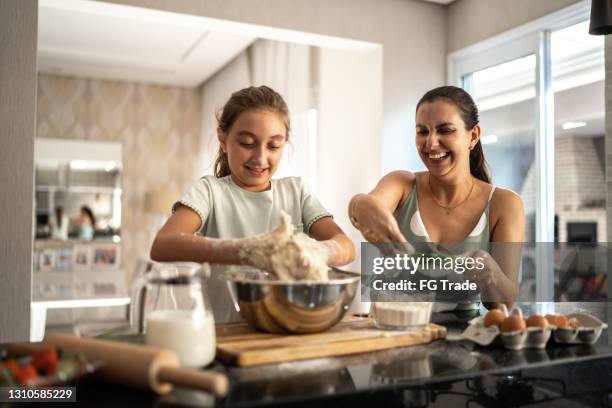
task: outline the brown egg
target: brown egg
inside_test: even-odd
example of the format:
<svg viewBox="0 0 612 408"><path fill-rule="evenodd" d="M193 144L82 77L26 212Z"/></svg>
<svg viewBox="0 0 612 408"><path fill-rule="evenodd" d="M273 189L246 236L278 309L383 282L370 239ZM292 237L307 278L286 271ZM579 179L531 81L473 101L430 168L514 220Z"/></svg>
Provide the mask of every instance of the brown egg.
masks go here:
<svg viewBox="0 0 612 408"><path fill-rule="evenodd" d="M505 314L500 310L499 309L495 309L490 311L485 315L484 321L484 325L485 327L489 327L495 325L499 327L500 327L502 323L506 318Z"/></svg>
<svg viewBox="0 0 612 408"><path fill-rule="evenodd" d="M566 316L561 314L556 314L554 315L547 315L545 316L546 318L550 324L559 327L569 327L569 325L568 320Z"/></svg>
<svg viewBox="0 0 612 408"><path fill-rule="evenodd" d="M517 315L512 315L504 320L501 326L501 331L505 333L509 332L518 331L522 331L526 329L526 325L525 321L521 316Z"/></svg>
<svg viewBox="0 0 612 408"><path fill-rule="evenodd" d="M557 315L557 326L559 327L566 328L570 327L569 324L569 322L566 316L562 314L558 314L560 315Z"/></svg>
<svg viewBox="0 0 612 408"><path fill-rule="evenodd" d="M548 326L549 324L548 320L544 317L544 316L535 314L529 317L526 322L527 327L539 327L544 328Z"/></svg>

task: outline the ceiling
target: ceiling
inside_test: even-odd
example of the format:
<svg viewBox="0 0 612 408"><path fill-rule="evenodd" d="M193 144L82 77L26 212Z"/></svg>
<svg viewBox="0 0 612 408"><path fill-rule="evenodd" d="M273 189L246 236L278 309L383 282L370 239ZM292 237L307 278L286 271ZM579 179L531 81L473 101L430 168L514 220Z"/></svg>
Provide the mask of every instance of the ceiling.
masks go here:
<svg viewBox="0 0 612 408"><path fill-rule="evenodd" d="M447 5L452 3L456 0L420 0L422 1L434 3L445 5Z"/></svg>
<svg viewBox="0 0 612 408"><path fill-rule="evenodd" d="M212 29L203 22L179 14L150 12L146 9L134 8L83 0L40 0L39 5L38 72L97 78L144 82L190 87L198 86L250 45L257 37Z"/></svg>

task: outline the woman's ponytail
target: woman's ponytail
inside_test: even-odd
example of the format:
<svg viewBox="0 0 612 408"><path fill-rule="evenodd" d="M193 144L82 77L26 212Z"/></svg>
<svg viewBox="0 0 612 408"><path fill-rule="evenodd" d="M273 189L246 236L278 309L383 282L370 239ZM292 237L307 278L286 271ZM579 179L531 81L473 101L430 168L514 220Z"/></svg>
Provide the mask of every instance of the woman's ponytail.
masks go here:
<svg viewBox="0 0 612 408"><path fill-rule="evenodd" d="M470 173L476 178L487 183L491 183L489 172L487 164L485 160L481 142L479 140L474 147L470 152L469 158L470 164Z"/></svg>

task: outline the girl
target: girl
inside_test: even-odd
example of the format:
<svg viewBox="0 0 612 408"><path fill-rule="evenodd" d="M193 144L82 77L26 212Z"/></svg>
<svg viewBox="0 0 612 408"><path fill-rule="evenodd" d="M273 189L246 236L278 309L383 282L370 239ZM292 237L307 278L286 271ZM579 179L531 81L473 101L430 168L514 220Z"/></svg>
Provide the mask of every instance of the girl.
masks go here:
<svg viewBox="0 0 612 408"><path fill-rule="evenodd" d="M416 112L416 149L427 170L423 172L396 171L384 176L371 193L354 196L349 206L349 216L355 227L359 229L367 240L374 243L393 243L396 247L407 242L411 244L436 243L446 246L474 243L490 249L492 257L484 250L469 255L484 258L485 268L465 274L467 279L476 282L483 298L501 300L511 305L516 298L518 290L518 271L520 259L516 255L520 245L490 245L490 243L519 243L524 241L524 211L520 197L511 191L491 185L480 141L480 127L477 107L468 93L458 87L444 86L428 91L418 102ZM477 307L476 298L464 303L448 305L445 308L471 309ZM494 308L496 302L485 302L485 306Z"/></svg>
<svg viewBox="0 0 612 408"><path fill-rule="evenodd" d="M354 260L354 247L352 242L342 231L299 177L289 177L276 180L272 178L277 169L290 133L289 111L283 98L268 86L246 88L233 93L218 116L217 135L220 145L215 165L215 176L206 176L197 181L173 207L173 214L158 233L151 248L151 258L156 261L189 261L219 264L244 264L252 261L244 256L245 250L266 244L253 236L271 231L278 225L281 209L289 214L296 230L308 233L325 250L328 265L344 265ZM237 316L231 304L228 291L218 279L211 279L207 284L207 291L212 301L216 322L235 320Z"/></svg>

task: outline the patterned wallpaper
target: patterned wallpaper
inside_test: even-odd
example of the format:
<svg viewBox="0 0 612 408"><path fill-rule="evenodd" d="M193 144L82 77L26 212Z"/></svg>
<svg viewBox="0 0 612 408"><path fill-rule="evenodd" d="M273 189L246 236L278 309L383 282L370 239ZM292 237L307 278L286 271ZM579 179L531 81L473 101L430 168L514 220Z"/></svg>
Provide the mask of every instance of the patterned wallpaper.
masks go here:
<svg viewBox="0 0 612 408"><path fill-rule="evenodd" d="M123 146L122 205L122 266L126 271L129 280L139 258L148 258L152 229L159 221L153 216L144 212L144 197L147 192L162 189L170 191L183 192L199 175L194 172L198 166L199 138L201 126L201 88L192 89L114 81L89 79L40 74L38 78L37 137L79 139L121 142Z"/></svg>

